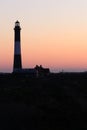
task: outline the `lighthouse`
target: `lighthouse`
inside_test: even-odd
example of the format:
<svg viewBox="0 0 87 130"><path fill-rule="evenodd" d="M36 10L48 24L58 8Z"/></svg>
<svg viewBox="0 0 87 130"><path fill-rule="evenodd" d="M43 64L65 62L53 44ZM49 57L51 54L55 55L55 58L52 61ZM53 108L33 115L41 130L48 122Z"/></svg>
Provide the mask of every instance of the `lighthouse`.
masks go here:
<svg viewBox="0 0 87 130"><path fill-rule="evenodd" d="M21 70L22 68L21 54L21 39L20 32L21 30L19 21L17 21L15 22L14 35L14 59L13 68L13 72L17 72Z"/></svg>
<svg viewBox="0 0 87 130"><path fill-rule="evenodd" d="M18 74L29 75L27 76L34 77L48 75L50 73L49 68L43 68L41 65L39 68L38 64L35 68L22 68L21 53L21 33L20 35L21 29L19 21L17 21L15 22L14 33L14 54L13 69L13 73Z"/></svg>

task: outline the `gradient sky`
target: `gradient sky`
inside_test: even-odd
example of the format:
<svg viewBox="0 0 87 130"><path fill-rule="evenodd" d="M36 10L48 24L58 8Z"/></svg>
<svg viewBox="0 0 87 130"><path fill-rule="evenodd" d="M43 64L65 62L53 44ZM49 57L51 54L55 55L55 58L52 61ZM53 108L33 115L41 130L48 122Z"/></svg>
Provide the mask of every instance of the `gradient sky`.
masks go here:
<svg viewBox="0 0 87 130"><path fill-rule="evenodd" d="M0 72L12 72L13 66L14 44L14 29L13 31L15 21L19 19L21 27L22 28L21 33L21 40L22 60L23 68L28 68L35 67L36 64L40 65L40 64L44 66L44 67L48 67L53 71L59 72L63 69L65 71L86 71L87 69L87 0L0 0Z"/></svg>

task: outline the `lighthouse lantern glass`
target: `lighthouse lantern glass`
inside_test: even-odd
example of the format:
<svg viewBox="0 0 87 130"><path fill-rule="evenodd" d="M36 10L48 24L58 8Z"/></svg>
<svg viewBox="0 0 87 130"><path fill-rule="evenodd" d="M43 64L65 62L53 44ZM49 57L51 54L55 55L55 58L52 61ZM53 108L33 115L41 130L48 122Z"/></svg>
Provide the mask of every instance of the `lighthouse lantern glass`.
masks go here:
<svg viewBox="0 0 87 130"><path fill-rule="evenodd" d="M20 26L20 23L17 21L15 24L15 26Z"/></svg>

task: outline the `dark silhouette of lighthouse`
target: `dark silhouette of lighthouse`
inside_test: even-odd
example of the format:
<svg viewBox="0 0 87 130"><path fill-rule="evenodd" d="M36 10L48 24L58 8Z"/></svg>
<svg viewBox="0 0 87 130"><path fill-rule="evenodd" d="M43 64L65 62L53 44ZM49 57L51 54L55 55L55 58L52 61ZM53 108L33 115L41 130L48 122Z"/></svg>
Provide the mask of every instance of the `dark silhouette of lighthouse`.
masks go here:
<svg viewBox="0 0 87 130"><path fill-rule="evenodd" d="M22 68L21 54L21 41L20 32L21 30L19 21L17 21L15 22L14 35L14 58L13 71L14 72L20 71Z"/></svg>
<svg viewBox="0 0 87 130"><path fill-rule="evenodd" d="M13 73L18 74L28 75L32 77L36 77L41 76L41 77L49 75L50 71L49 68L44 68L40 65L39 67L37 64L35 68L23 68L25 69L22 68L21 53L21 37L20 32L21 30L19 21L17 21L15 22L14 35L14 58L13 69Z"/></svg>

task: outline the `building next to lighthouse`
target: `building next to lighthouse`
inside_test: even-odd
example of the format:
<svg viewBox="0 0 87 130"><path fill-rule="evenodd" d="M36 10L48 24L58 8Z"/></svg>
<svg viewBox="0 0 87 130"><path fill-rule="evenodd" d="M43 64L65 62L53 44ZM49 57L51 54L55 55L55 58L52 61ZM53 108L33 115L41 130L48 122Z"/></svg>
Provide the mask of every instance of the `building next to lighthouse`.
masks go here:
<svg viewBox="0 0 87 130"><path fill-rule="evenodd" d="M14 33L14 56L13 69L13 73L19 74L17 73L22 74L27 74L31 76L39 76L37 77L41 76L45 76L49 74L50 72L51 71L47 68L43 68L42 66L38 67L40 66L36 66L35 68L22 68L22 64L21 49L21 29L19 21L17 21L15 22Z"/></svg>

